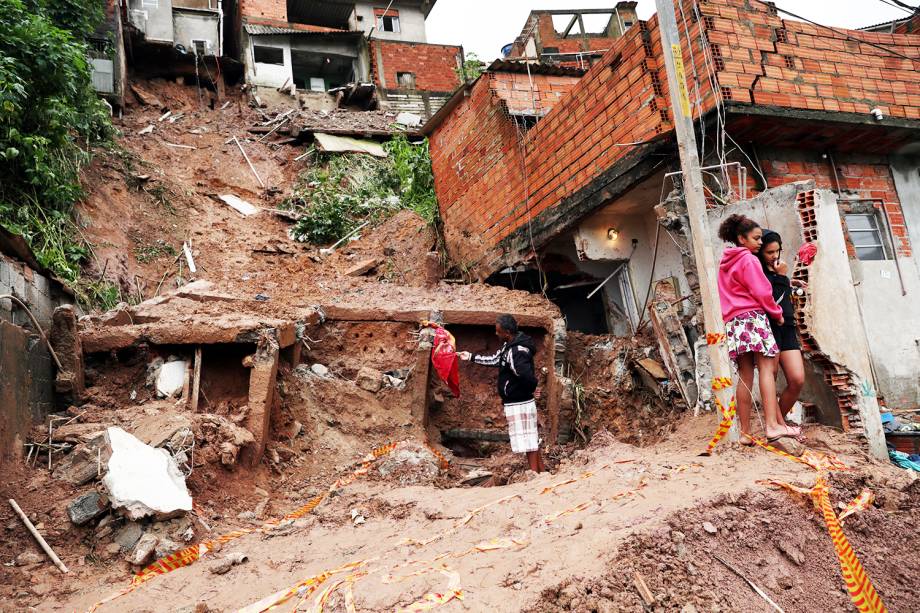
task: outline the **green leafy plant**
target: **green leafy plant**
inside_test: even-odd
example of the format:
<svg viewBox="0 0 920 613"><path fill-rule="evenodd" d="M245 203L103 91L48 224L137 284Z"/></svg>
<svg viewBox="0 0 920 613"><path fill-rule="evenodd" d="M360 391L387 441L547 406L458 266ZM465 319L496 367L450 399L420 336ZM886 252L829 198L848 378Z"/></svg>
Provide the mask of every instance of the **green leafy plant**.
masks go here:
<svg viewBox="0 0 920 613"><path fill-rule="evenodd" d="M479 77L486 69L486 65L475 53L471 52L465 55L462 67L455 67L454 70L461 82L466 82L473 81Z"/></svg>
<svg viewBox="0 0 920 613"><path fill-rule="evenodd" d="M73 203L83 195L79 180L79 170L90 161L92 146L109 140L112 132L107 110L92 88L90 70L83 38L93 32L102 18L102 3L98 0L0 0L0 225L26 239L40 262L65 281L75 284L80 274L80 264L87 252L72 216Z"/></svg>
<svg viewBox="0 0 920 613"><path fill-rule="evenodd" d="M308 171L302 175L293 195L285 203L285 207L302 214L291 232L295 239L315 244L327 244L345 236L367 220L375 224L398 211L408 209L415 211L429 224L438 224L438 211L427 141L417 144L410 143L401 133L383 145L389 157L381 159L359 154L318 157Z"/></svg>

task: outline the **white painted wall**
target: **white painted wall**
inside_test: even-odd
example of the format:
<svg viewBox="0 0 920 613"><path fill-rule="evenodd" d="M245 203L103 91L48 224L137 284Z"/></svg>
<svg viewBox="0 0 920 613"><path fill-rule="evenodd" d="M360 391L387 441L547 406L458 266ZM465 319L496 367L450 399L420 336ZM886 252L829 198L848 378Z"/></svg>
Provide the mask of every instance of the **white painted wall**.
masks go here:
<svg viewBox="0 0 920 613"><path fill-rule="evenodd" d="M288 35L248 35L248 43L244 49L245 63L247 67L247 82L256 86L272 87L277 88L292 80L291 47ZM283 49L284 65L256 63L253 56L253 46L260 46L277 47Z"/></svg>
<svg viewBox="0 0 920 613"><path fill-rule="evenodd" d="M220 46L218 26L219 22L217 13L209 14L198 12L183 11L179 9L173 11L174 42L183 45L191 54L194 50L193 40L205 40L209 42L207 54L212 55L219 54Z"/></svg>
<svg viewBox="0 0 920 613"><path fill-rule="evenodd" d="M655 240L658 223L657 216L651 208L655 203L650 203L646 212L626 214L619 213L616 203L605 207L583 221L575 231L576 248L581 251L591 260L624 260L630 258L632 251L632 240L636 239L638 243L629 265L630 272L637 309L641 309L647 292L652 273ZM690 291L684 272L681 251L663 227L658 238L658 250L653 282L672 277L677 278L681 295L688 295ZM607 238L608 228L616 228L620 233L614 242Z"/></svg>
<svg viewBox="0 0 920 613"><path fill-rule="evenodd" d="M130 23L145 33L147 39L153 41L173 41L173 25L172 0L130 0L128 14Z"/></svg>
<svg viewBox="0 0 920 613"><path fill-rule="evenodd" d="M353 28L366 34L374 27L373 38L389 40L399 40L411 42L427 42L426 38L425 21L424 13L416 6L399 2L393 2L391 9L399 11L400 33L384 32L375 28L376 20L374 13L374 8L385 9L389 3L389 0L382 0L377 3L361 2L355 3L355 17L362 16L362 21L355 21Z"/></svg>

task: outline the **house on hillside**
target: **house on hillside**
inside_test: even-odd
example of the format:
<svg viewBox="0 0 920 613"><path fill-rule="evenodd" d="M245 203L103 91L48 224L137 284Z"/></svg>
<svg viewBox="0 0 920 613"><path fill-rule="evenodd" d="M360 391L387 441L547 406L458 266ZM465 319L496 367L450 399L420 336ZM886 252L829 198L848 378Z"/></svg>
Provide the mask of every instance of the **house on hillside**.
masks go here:
<svg viewBox="0 0 920 613"><path fill-rule="evenodd" d="M723 216L741 210L782 233L789 261L804 242L816 243L819 253L811 265L794 264L794 273L811 287L799 303L796 321L810 365L804 396L818 421L863 431L877 443L879 402L898 409L920 406L920 311L916 308L920 287L920 34L836 30L781 18L770 5L739 0L682 1L677 7L688 90L697 130L717 257L722 250L713 230ZM547 74L533 64L519 68L527 81L508 86L511 61L494 66L423 126L430 139L434 174L447 248L452 258L490 283L545 292L563 310L569 330L632 336L651 319L671 375L692 403L706 395L695 387L695 361L705 345L696 270L679 178L679 162L657 16L626 29L581 78ZM524 122L520 111L533 111Z"/></svg>
<svg viewBox="0 0 920 613"><path fill-rule="evenodd" d="M312 100L321 104L329 90L358 83L373 83L376 100L382 106L430 117L461 83L459 72L464 57L460 46L430 44L426 42L425 20L434 5L434 0L407 0L377 3L336 0L313 1L257 0L229 0L239 37L234 47L245 67L245 78L258 92L270 95L275 90L317 93Z"/></svg>
<svg viewBox="0 0 920 613"><path fill-rule="evenodd" d="M638 21L635 1L620 1L611 9L567 9L531 11L524 27L519 35L506 51L505 55L507 59L549 64L556 64L570 67L585 68L601 57L611 44Z"/></svg>
<svg viewBox="0 0 920 613"><path fill-rule="evenodd" d="M118 3L114 0L106 0L104 19L88 41L91 76L94 89L115 107L120 108L124 103L127 69L124 45L124 36L122 18Z"/></svg>

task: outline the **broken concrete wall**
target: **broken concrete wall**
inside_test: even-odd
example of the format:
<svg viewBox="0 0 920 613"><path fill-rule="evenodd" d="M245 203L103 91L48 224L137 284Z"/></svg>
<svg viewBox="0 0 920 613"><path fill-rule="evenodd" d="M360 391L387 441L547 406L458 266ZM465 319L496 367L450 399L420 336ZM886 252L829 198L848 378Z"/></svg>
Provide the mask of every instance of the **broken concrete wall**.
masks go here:
<svg viewBox="0 0 920 613"><path fill-rule="evenodd" d="M809 285L804 302L797 303L796 323L801 335L806 362L806 386L802 399L816 403L821 422L857 428L866 434L872 455L887 458L874 385L869 342L863 328L864 319L851 273L836 195L826 190L812 190L813 183L796 183L769 190L751 200L711 210L709 216L711 241L726 247L717 237L718 225L728 215L738 213L749 216L781 234L784 240L784 257L792 267L794 255L806 238L818 246L818 255L809 267L797 265L792 276L806 281ZM816 376L816 372L824 379L824 386ZM722 255L720 248L716 253L717 260ZM830 398L837 401L833 404L827 403Z"/></svg>
<svg viewBox="0 0 920 613"><path fill-rule="evenodd" d="M641 310L650 284L665 279L675 279L680 296L690 295L691 289L685 276L680 247L664 228L658 229L658 218L653 208L657 203L660 191L660 179L653 177L647 184L653 186L652 193L639 187L589 216L577 227L575 239L579 254L590 260L629 260L629 272L636 308ZM609 238L608 232L612 228L618 233L615 239ZM683 303L677 307L685 313L690 304ZM657 257L655 251L657 233Z"/></svg>
<svg viewBox="0 0 920 613"><path fill-rule="evenodd" d="M290 84L292 79L291 47L289 36L283 35L262 36L250 35L246 37L248 44L244 45L244 62L247 68L246 75L247 82L253 85L275 88L279 88L286 83ZM253 46L262 46L282 49L283 64L270 64L255 61Z"/></svg>

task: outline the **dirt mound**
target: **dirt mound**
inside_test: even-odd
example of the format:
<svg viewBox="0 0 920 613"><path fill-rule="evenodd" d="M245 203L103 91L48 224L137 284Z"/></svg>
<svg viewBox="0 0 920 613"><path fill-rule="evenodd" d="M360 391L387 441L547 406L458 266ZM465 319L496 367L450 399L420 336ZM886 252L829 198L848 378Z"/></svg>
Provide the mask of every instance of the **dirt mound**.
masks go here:
<svg viewBox="0 0 920 613"><path fill-rule="evenodd" d="M380 280L406 286L418 286L431 285L439 280L441 263L437 248L437 236L435 230L413 211L405 210L399 212L379 225L362 233L361 238L344 246L328 262L339 272L343 274L361 262L375 258L380 260L372 276Z"/></svg>
<svg viewBox="0 0 920 613"><path fill-rule="evenodd" d="M684 412L680 403L659 386L651 387L654 382L640 376L635 362L657 352L656 343L649 334L627 338L588 335L577 332L570 332L567 339L566 354L568 373L576 388L573 421L577 440L585 441L601 431L608 431L619 441L640 445L654 444L669 435Z"/></svg>
<svg viewBox="0 0 920 613"><path fill-rule="evenodd" d="M771 607L750 588L746 582L716 558L721 558L757 585L785 611L852 611L829 534L817 511L805 497L795 499L783 491L749 492L739 497L720 497L694 509L667 517L664 527L629 538L616 551L606 573L596 578L571 578L548 590L525 610L543 613L562 611L601 612L647 610L636 586L636 575L640 575L654 596L654 611L768 611ZM888 509L872 507L845 520L845 532L878 592L891 611L909 611L915 608L920 592L910 568L914 567L914 527L920 517L918 488L887 489L874 482L877 490L900 501ZM868 478L836 473L833 477L832 500L851 500Z"/></svg>

